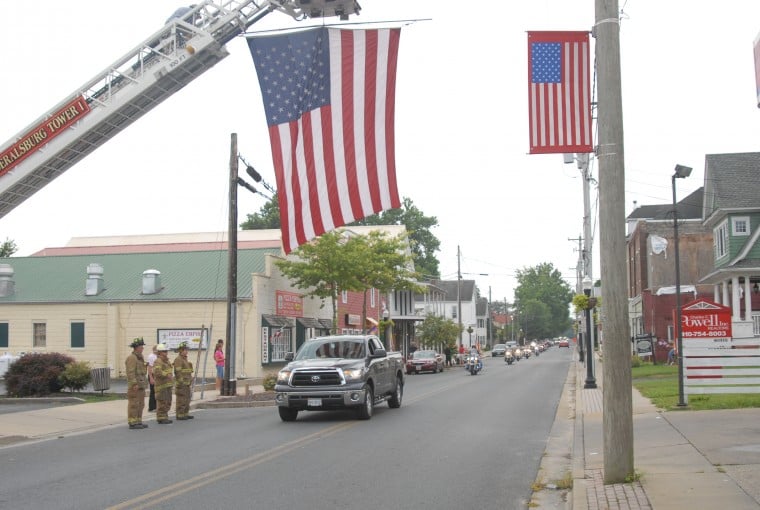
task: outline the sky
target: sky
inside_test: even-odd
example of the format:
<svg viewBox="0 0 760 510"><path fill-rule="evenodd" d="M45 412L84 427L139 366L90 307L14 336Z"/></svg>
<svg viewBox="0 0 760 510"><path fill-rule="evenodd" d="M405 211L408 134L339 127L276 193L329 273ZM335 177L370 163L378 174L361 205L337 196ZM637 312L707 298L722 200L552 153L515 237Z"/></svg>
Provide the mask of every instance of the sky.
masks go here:
<svg viewBox="0 0 760 510"><path fill-rule="evenodd" d="M475 279L483 296L512 302L517 271L550 262L574 289L578 242L583 230L583 184L576 164L564 164L561 155L528 155L527 30L591 30L594 20L594 0L516 0L512 2L445 2L430 0L360 0L363 11L349 22L374 23L369 27L402 25L396 95L396 161L399 193L439 223L432 231L442 243L438 256L442 278L455 280L459 262L463 279ZM227 231L230 136L237 132L239 153L271 183L275 183L268 135L256 73L245 41L241 36L226 45L231 55L140 119L0 220L0 241L11 238L18 246L17 256L27 256L43 248L64 245L71 237ZM705 155L760 150L760 111L757 107L752 43L760 31L760 1L748 0L717 2L621 0L620 36L624 134L626 216L638 205L672 203L671 177L676 163L693 167L691 177L676 182L679 200L703 185ZM5 24L0 34L1 94L0 139L3 147L51 108L152 34L180 4L175 0L133 0L126 2L95 0L38 0L32 3L3 1ZM296 21L282 13L272 13L250 27L249 32L306 27L322 21ZM592 188L593 276L600 278L598 192ZM266 199L239 188L239 221L263 207ZM596 160L591 162L592 175L598 179Z"/></svg>

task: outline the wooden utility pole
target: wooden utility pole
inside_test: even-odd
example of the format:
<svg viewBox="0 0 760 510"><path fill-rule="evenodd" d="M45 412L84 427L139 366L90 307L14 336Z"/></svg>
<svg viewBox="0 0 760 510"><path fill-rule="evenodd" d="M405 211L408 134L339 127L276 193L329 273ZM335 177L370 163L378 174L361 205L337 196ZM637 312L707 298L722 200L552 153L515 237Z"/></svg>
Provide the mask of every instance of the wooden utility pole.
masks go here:
<svg viewBox="0 0 760 510"><path fill-rule="evenodd" d="M232 132L231 136L229 190L229 203L228 244L228 271L227 294L227 319L226 328L227 340L226 344L224 380L222 386L222 395L227 396L236 395L236 370L235 363L236 341L237 281L237 197L238 175L238 159L237 134Z"/></svg>
<svg viewBox="0 0 760 510"><path fill-rule="evenodd" d="M620 483L634 475L631 368L631 350L628 317L628 302L625 234L624 155L621 86L618 0L595 0L595 16L594 35L596 39L596 52L598 83L597 123L599 136L597 151L599 170L601 280L603 291L604 362L603 367L603 434L604 480L605 484Z"/></svg>

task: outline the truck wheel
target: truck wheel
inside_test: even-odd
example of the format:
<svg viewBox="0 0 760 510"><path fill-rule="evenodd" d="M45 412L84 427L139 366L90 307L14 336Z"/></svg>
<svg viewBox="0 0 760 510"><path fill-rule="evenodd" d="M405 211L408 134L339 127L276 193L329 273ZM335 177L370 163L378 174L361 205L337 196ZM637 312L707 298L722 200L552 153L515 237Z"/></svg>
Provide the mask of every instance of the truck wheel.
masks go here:
<svg viewBox="0 0 760 510"><path fill-rule="evenodd" d="M393 394L389 399L388 404L390 408L399 408L401 405L403 394L403 384L400 376L396 376L396 383Z"/></svg>
<svg viewBox="0 0 760 510"><path fill-rule="evenodd" d="M372 417L374 406L374 394L371 386L368 385L364 387L366 392L365 399L365 404L357 409L357 418L361 420L368 420Z"/></svg>
<svg viewBox="0 0 760 510"><path fill-rule="evenodd" d="M278 410L281 420L285 422L291 422L297 420L298 410L285 407L278 407Z"/></svg>

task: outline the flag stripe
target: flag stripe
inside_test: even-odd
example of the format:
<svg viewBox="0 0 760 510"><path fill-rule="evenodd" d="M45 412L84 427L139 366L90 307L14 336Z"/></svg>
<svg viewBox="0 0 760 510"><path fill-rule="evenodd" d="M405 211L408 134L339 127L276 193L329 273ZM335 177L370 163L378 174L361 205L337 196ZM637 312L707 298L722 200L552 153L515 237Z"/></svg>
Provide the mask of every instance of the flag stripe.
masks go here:
<svg viewBox="0 0 760 510"><path fill-rule="evenodd" d="M388 48L383 54L386 61L387 69L384 99L384 128L378 131L378 135L382 137L383 143L378 145L385 148L381 169L385 169L385 182L387 183L382 195L383 201L382 210L401 207L396 180L395 151L395 137L394 133L395 117L395 93L397 66L398 51L401 33L397 30L386 32L388 40Z"/></svg>
<svg viewBox="0 0 760 510"><path fill-rule="evenodd" d="M529 112L530 153L592 152L589 53L588 32L528 32Z"/></svg>

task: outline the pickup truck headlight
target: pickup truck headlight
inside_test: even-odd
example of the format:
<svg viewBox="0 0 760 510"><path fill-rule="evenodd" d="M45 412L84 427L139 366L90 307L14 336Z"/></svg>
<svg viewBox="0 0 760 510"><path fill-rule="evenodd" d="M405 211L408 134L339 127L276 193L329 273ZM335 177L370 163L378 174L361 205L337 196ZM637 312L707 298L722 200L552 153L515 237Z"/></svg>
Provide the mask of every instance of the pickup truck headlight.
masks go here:
<svg viewBox="0 0 760 510"><path fill-rule="evenodd" d="M288 384L290 378L291 372L291 370L285 369L278 371L277 379L277 383L280 384Z"/></svg>
<svg viewBox="0 0 760 510"><path fill-rule="evenodd" d="M364 370L361 367L356 369L344 369L343 372L346 382L350 382L359 381L362 379Z"/></svg>

